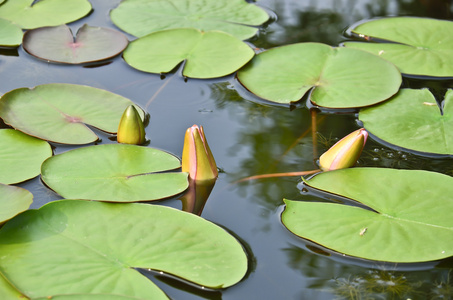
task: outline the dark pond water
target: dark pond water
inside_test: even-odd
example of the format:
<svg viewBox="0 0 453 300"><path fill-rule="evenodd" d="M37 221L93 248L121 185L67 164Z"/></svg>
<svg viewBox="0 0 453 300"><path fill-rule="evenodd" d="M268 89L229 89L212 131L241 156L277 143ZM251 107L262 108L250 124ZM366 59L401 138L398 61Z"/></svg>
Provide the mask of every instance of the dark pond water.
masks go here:
<svg viewBox="0 0 453 300"><path fill-rule="evenodd" d="M276 107L254 98L240 89L232 76L214 80L183 80L178 71L162 79L157 75L142 73L131 68L119 57L102 66L88 68L51 64L32 58L20 48L16 51L2 51L0 57L0 94L16 88L56 82L83 84L111 91L131 99L149 112L150 122L146 130L151 146L181 155L185 130L193 124L203 125L213 153L222 172L201 216L227 229L241 241L250 253L250 267L246 278L237 285L222 291L209 292L153 273L146 274L173 299L421 299L450 299L453 295L453 282L449 281L452 261L408 265L386 264L349 258L325 249L321 250L311 243L298 238L285 229L280 220L284 199L310 199L315 195L302 193L298 187L301 178L294 177L267 179L236 183L238 179L252 175L277 172L286 172L315 169L316 152L321 153L337 139L358 128L355 114L334 114L322 113L317 115L317 150L315 150L311 130L312 119L309 110L303 105L291 110L287 107ZM267 48L291 43L314 41L336 46L343 40L342 31L349 25L360 20L380 16L407 15L450 18L451 10L446 1L386 0L260 0L259 4L272 10L276 17L252 42L256 47ZM451 175L453 166L449 158L425 158L370 140L360 160L360 165L432 170ZM90 16L70 25L74 32L84 23L94 26L115 27L109 20L108 11L118 5L119 0L91 0L95 11ZM43 186L38 178L20 185L32 191L35 197L33 209L59 197ZM452 82L437 83L420 80L405 80L405 86L413 87L429 86L440 95ZM157 203L180 208L182 203L175 199ZM72 147L58 146L54 153L60 153ZM113 143L104 135L101 143Z"/></svg>

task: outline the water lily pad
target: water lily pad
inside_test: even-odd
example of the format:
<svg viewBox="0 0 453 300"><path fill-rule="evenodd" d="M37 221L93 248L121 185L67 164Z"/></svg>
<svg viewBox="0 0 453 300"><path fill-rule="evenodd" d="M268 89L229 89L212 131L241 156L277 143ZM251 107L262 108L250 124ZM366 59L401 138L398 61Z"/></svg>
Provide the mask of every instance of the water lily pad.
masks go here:
<svg viewBox="0 0 453 300"><path fill-rule="evenodd" d="M17 47L22 43L22 39L23 33L21 28L16 25L5 19L0 18L0 47Z"/></svg>
<svg viewBox="0 0 453 300"><path fill-rule="evenodd" d="M77 64L104 60L115 56L119 54L125 49L128 44L128 40L125 35L115 30L106 28L89 26L85 24L78 30L75 40L70 28L66 25L62 25L54 27L46 27L30 30L25 33L23 42L23 46L26 51L32 55L45 60L71 64Z"/></svg>
<svg viewBox="0 0 453 300"><path fill-rule="evenodd" d="M75 21L87 15L92 9L90 2L86 0L43 0L39 1L29 0L16 0L12 1L7 1L0 6L0 17L9 20L25 29L30 29L47 26L54 26Z"/></svg>
<svg viewBox="0 0 453 300"><path fill-rule="evenodd" d="M371 133L381 139L397 146L421 152L453 155L453 133L451 129L453 126L453 102L453 90L447 91L441 112L434 97L428 89L417 90L407 89L402 89L397 95L390 100L377 106L364 109L359 113L359 118L363 123L364 127Z"/></svg>
<svg viewBox="0 0 453 300"><path fill-rule="evenodd" d="M213 1L199 0L163 0L159 1L139 0L123 0L118 7L112 10L110 15L114 24L126 32L138 37L142 37L150 33L162 30L176 28L196 28L202 31L220 30L231 34L242 40L254 36L257 31L257 27L251 27L260 25L268 20L269 16L264 10L253 4L250 4L243 0L217 0Z"/></svg>
<svg viewBox="0 0 453 300"><path fill-rule="evenodd" d="M1 224L17 215L22 212L27 210L33 201L33 195L28 191L22 188L6 185L4 184L0 184L0 224Z"/></svg>
<svg viewBox="0 0 453 300"><path fill-rule="evenodd" d="M340 195L357 201L373 209L370 210L355 206L322 202L312 202L285 200L286 208L282 215L282 220L285 226L296 235L313 241L323 246L348 255L373 260L405 263L431 261L445 258L453 255L453 220L450 213L453 209L453 178L439 173L416 170L401 170L378 168L353 168L322 173L307 181L307 185L335 195Z"/></svg>
<svg viewBox="0 0 453 300"><path fill-rule="evenodd" d="M6 300L17 300L23 298L23 295L16 290L3 276L0 276L0 295L1 293L3 299Z"/></svg>
<svg viewBox="0 0 453 300"><path fill-rule="evenodd" d="M371 105L385 100L397 92L401 83L401 75L394 65L376 56L363 51L347 48L335 48L319 43L299 43L291 45L274 48L263 52L255 56L245 67L238 71L238 79L249 91L264 99L274 102L285 104L298 101L311 89L310 100L316 105L324 107L339 108L361 107Z"/></svg>
<svg viewBox="0 0 453 300"><path fill-rule="evenodd" d="M247 269L247 258L242 247L237 240L220 227L195 215L164 206L141 204L120 204L75 200L62 200L47 204L38 210L30 210L8 222L0 231L0 273L15 287L26 296L32 299L69 295L94 295L90 297L73 299L121 299L120 296L136 299L167 299L166 295L154 284L134 268L155 269L185 279L199 285L212 288L223 288L233 285L243 278Z"/></svg>
<svg viewBox="0 0 453 300"><path fill-rule="evenodd" d="M125 144L108 144L81 148L69 151L46 160L42 165L42 179L47 185L59 194L66 198L98 200L121 202L128 202L157 200L175 195L184 191L188 186L187 173L176 172L172 173L161 173L164 171L176 169L181 166L180 159L166 152L157 149Z"/></svg>
<svg viewBox="0 0 453 300"><path fill-rule="evenodd" d="M370 43L350 42L344 43L345 46L364 50L380 56L385 59L390 61L398 67L402 73L413 75L418 75L440 77L453 77L453 38L450 33L453 31L453 22L449 21L422 18L406 17L395 17L374 20L356 25L349 29L352 33L369 38L369 37L381 39L381 43Z"/></svg>
<svg viewBox="0 0 453 300"><path fill-rule="evenodd" d="M146 72L157 73L164 73L169 72L182 62L185 61L183 73L184 76L195 78L208 78L221 77L232 73L247 63L253 57L255 53L248 45L236 38L226 33L216 31L202 32L196 29L190 28L183 29L174 29L153 33L132 42L124 52L123 56L127 63L135 68Z"/></svg>
<svg viewBox="0 0 453 300"><path fill-rule="evenodd" d="M46 84L31 88L22 88L11 91L3 95L0 104L0 116L4 122L25 133L42 139L65 144L84 144L93 142L98 139L97 135L84 124L90 125L107 132L113 133L117 131L119 122L124 111L130 105L134 103L126 98L103 90L87 86L70 84ZM144 113L140 108L136 107L142 117Z"/></svg>
<svg viewBox="0 0 453 300"><path fill-rule="evenodd" d="M2 166L0 169L0 183L7 184L12 184L21 182L35 177L40 174L41 165L43 161L52 155L52 150L49 144L45 141L32 137L21 132L11 129L2 129L0 132L0 165Z"/></svg>

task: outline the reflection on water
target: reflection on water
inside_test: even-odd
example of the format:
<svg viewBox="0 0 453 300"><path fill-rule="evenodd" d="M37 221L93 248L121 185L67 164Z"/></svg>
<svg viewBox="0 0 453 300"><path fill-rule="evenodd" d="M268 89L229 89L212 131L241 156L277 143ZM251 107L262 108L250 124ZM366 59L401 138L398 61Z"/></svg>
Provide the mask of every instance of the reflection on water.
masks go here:
<svg viewBox="0 0 453 300"><path fill-rule="evenodd" d="M343 40L342 31L348 26L360 20L385 16L418 16L447 19L451 17L452 5L450 0L324 0L320 1L314 0L301 1L289 0L262 0L257 3L270 9L277 13L277 21L271 24L260 37L259 42L253 42L259 47L268 48L280 45L301 42L320 42L336 46Z"/></svg>
<svg viewBox="0 0 453 300"><path fill-rule="evenodd" d="M328 260L295 246L284 249L287 254L289 266L298 270L304 277L309 278L309 282L310 288L316 289L322 291L329 291L336 296L335 299L349 299L353 300L372 299L451 299L453 296L453 286L450 278L451 274L451 269L432 269L428 271L406 271L398 270L398 265L387 265L376 263L372 268L368 269L352 264L347 264L334 260Z"/></svg>
<svg viewBox="0 0 453 300"><path fill-rule="evenodd" d="M148 74L132 69L118 56L110 64L95 68L51 64L31 58L20 47L17 52L11 54L0 52L0 94L15 88L54 82L85 84L120 94L147 108L151 118L145 134L151 141L150 145L181 156L185 129L194 124L202 124L221 172L202 213L203 217L231 231L246 244L253 265L247 278L235 286L216 292L201 292L195 287L157 276L151 277L173 299L332 299L336 297L347 299L389 299L403 297L414 299L447 299L452 297L452 284L449 278L451 264L441 267L416 264L403 271L398 266L383 269L381 265L368 262L364 263L329 252L330 256L317 250L286 230L280 220L284 197L296 200L308 199L297 188L300 178L294 177L254 180L236 183L241 178L259 174L317 169L315 161L319 155L337 140L359 127L354 114L318 114L313 137L311 113L302 104L294 109L271 106L263 101L249 101L246 96L236 91L233 76L212 80L184 80L178 72L161 79L159 75ZM259 37L251 40L255 46L266 48L298 42L321 42L335 46L344 39L342 32L349 25L362 19L393 15L429 16L442 18L451 16L451 1L441 0L260 0L256 2L274 11L277 17L276 21L267 25ZM404 168L427 169L449 174L453 169L449 159L422 158L415 154L391 148L380 142L369 140L359 165ZM94 26L113 27L106 13L120 1L91 0L95 12L87 18L71 24L73 31L85 23ZM34 192L36 208L59 197L44 187L37 178L20 185ZM430 88L440 100L446 88L453 87L451 82L430 83ZM404 86L426 87L427 81L405 80ZM175 201L162 201L155 205L182 205ZM72 148L58 145L56 154ZM107 135L101 135L102 143L111 143Z"/></svg>

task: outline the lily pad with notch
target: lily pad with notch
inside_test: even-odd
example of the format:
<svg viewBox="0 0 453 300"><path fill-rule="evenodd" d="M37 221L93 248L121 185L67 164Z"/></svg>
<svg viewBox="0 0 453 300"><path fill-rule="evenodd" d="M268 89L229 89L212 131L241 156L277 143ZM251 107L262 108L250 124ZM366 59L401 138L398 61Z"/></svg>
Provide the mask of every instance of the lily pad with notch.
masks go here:
<svg viewBox="0 0 453 300"><path fill-rule="evenodd" d="M52 155L52 150L49 144L45 141L35 138L13 129L0 129L0 164L2 167L0 170L0 183L7 184L13 184L34 178L40 174L41 165L43 161Z"/></svg>
<svg viewBox="0 0 453 300"><path fill-rule="evenodd" d="M317 106L332 108L351 108L369 106L386 100L397 92L401 84L401 75L394 65L376 56L363 51L347 48L333 48L327 45L318 43L299 43L270 49L258 54L244 67L238 71L237 78L249 91L266 100L282 104L288 104L299 101L309 91L309 100Z"/></svg>
<svg viewBox="0 0 453 300"><path fill-rule="evenodd" d="M124 52L123 56L126 62L133 67L142 71L154 73L166 73L171 71L178 65L184 61L184 67L182 74L187 77L196 78L212 78L225 76L234 72L251 60L255 53L249 46L240 40L226 33L218 31L214 31L202 32L193 28L181 28L155 32L131 42L127 49Z"/></svg>
<svg viewBox="0 0 453 300"><path fill-rule="evenodd" d="M15 0L3 2L0 8L0 17L9 20L24 29L31 29L48 26L56 26L75 21L87 15L92 9L90 2L87 0L42 0L38 1L32 0Z"/></svg>
<svg viewBox="0 0 453 300"><path fill-rule="evenodd" d="M187 173L177 172L167 172L181 167L180 159L166 152L152 148L133 145L119 144L107 144L80 148L68 151L48 159L42 164L42 180L53 190L65 198L123 202L151 201L158 200L176 195L185 191L188 187Z"/></svg>
<svg viewBox="0 0 453 300"><path fill-rule="evenodd" d="M168 299L164 292L136 269L151 269L180 278L196 285L214 289L225 288L235 284L243 278L247 270L247 257L242 246L235 238L222 228L198 216L165 206L133 203L124 204L77 200L60 200L49 203L37 210L29 210L10 221L0 230L0 272L16 289L30 299L46 299L60 296L64 299L134 299Z"/></svg>
<svg viewBox="0 0 453 300"><path fill-rule="evenodd" d="M7 221L11 219L22 212L27 210L33 201L33 195L27 190L19 187L0 184L0 225Z"/></svg>
<svg viewBox="0 0 453 300"><path fill-rule="evenodd" d="M8 20L0 18L0 47L11 48L15 48L19 46L22 42L23 33L21 28L14 24Z"/></svg>
<svg viewBox="0 0 453 300"><path fill-rule="evenodd" d="M33 88L21 88L8 92L2 96L0 103L0 116L5 123L29 135L53 142L65 144L86 144L98 140L98 136L84 124L90 125L100 130L110 133L116 133L120 119L124 111L129 105L133 105L132 101L119 95L104 90L82 85L53 83L37 86ZM142 118L144 118L144 111L136 106Z"/></svg>
<svg viewBox="0 0 453 300"><path fill-rule="evenodd" d="M91 62L95 62L111 58L121 53L127 46L129 42L125 35L115 30L99 27L93 27L85 24L78 30L75 40L71 30L67 25L62 25L54 27L43 27L27 31L24 36L23 45L24 49L30 54L41 59L49 61L71 64L78 64Z"/></svg>
<svg viewBox="0 0 453 300"><path fill-rule="evenodd" d="M352 256L371 260L404 263L411 263L437 260L453 256L453 220L450 213L453 209L453 178L439 173L417 170L401 170L381 168L352 168L321 173L305 182L307 186L327 192L334 198L340 196L359 202L367 207L361 207L336 203L285 200L286 208L282 215L282 222L290 231L299 236L341 253Z"/></svg>
<svg viewBox="0 0 453 300"><path fill-rule="evenodd" d="M362 42L345 42L344 46L363 50L377 55L395 64L403 74L419 76L446 77L453 77L453 38L450 33L453 29L453 22L444 20L438 20L425 18L407 17L393 17L367 21L352 26L348 31L352 34L368 40L373 40L378 39L378 43Z"/></svg>
<svg viewBox="0 0 453 300"><path fill-rule="evenodd" d="M434 97L428 89L415 90L413 89L401 89L391 100L373 107L366 108L359 112L359 119L363 124L367 131L385 141L396 146L420 152L419 154L430 154L453 155L453 133L451 129L453 126L453 102L453 90L448 90L445 95L445 99L441 109Z"/></svg>
<svg viewBox="0 0 453 300"><path fill-rule="evenodd" d="M137 0L123 0L119 6L111 11L110 15L113 23L126 32L138 37L142 37L154 32L168 29L183 28L194 28L204 31L219 30L230 34L242 40L249 38L255 35L258 30L255 26L259 26L268 20L269 16L266 11L254 4L248 3L243 0L217 0L213 1L199 0L163 0L159 1Z"/></svg>

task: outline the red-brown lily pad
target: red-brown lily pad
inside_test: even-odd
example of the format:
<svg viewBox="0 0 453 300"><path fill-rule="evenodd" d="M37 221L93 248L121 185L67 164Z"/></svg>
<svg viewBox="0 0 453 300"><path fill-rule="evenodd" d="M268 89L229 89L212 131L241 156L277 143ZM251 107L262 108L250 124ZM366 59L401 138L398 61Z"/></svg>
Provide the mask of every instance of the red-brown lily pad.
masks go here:
<svg viewBox="0 0 453 300"><path fill-rule="evenodd" d="M77 64L100 61L111 58L119 54L125 49L128 44L128 40L125 35L115 30L99 27L93 27L85 24L78 30L75 39L71 30L68 26L63 25L52 27L44 27L31 30L25 33L23 41L23 48L30 54L36 57L49 61L71 64Z"/></svg>

